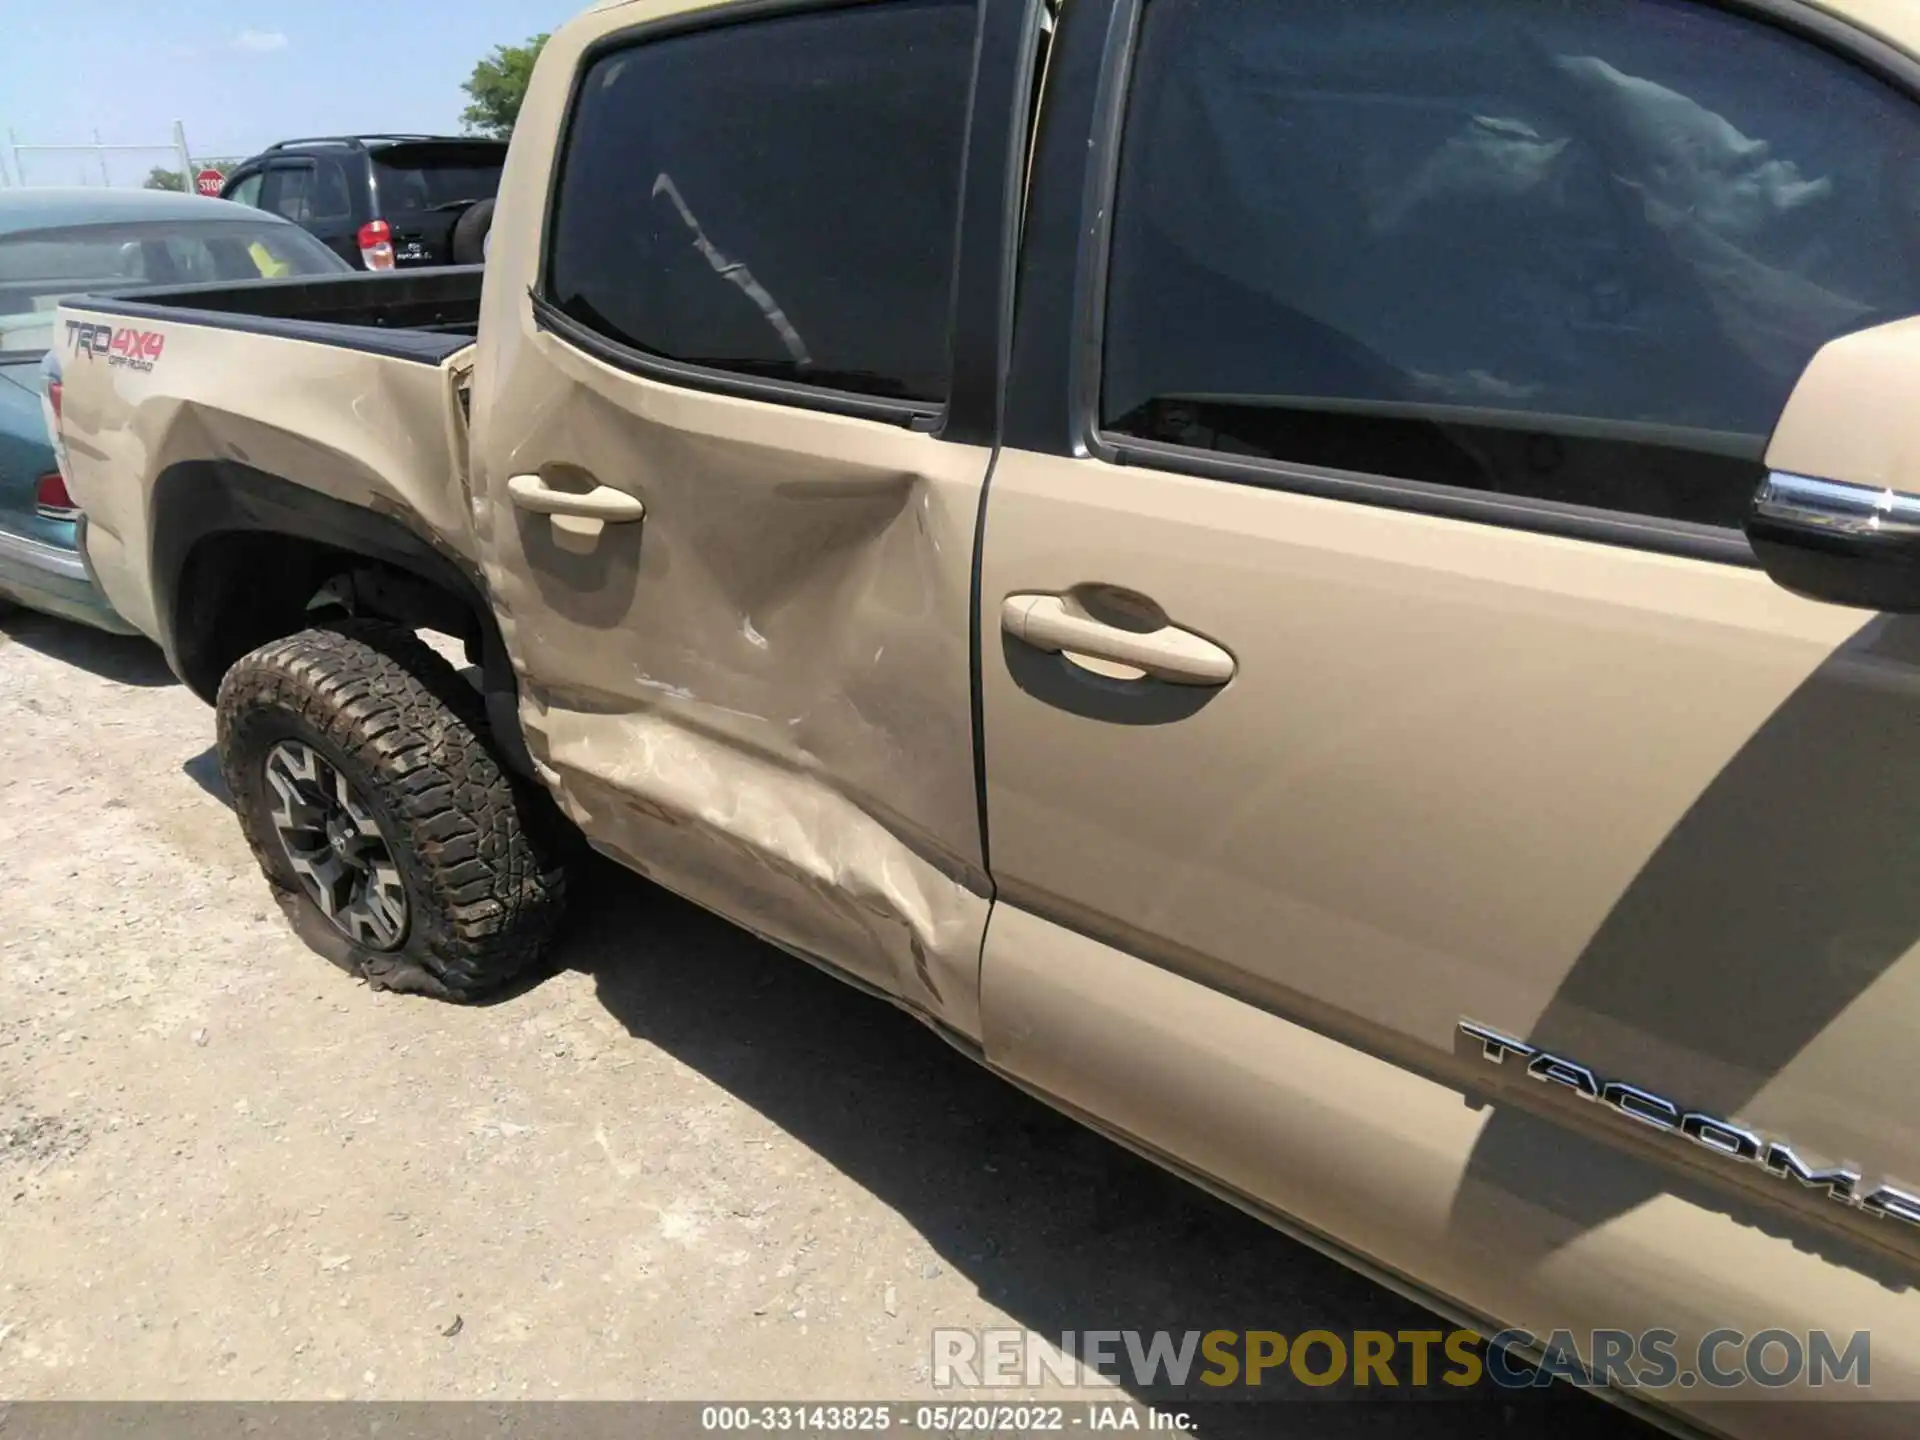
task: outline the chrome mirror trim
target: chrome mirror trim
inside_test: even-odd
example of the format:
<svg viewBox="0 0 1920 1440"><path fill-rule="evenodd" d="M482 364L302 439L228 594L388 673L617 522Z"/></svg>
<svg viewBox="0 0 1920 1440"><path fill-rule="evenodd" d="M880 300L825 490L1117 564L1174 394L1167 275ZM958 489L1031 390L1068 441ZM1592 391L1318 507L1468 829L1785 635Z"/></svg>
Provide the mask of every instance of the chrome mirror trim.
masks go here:
<svg viewBox="0 0 1920 1440"><path fill-rule="evenodd" d="M1814 528L1827 533L1856 538L1920 537L1920 494L1821 479L1785 472L1772 472L1753 497L1753 516L1785 525Z"/></svg>

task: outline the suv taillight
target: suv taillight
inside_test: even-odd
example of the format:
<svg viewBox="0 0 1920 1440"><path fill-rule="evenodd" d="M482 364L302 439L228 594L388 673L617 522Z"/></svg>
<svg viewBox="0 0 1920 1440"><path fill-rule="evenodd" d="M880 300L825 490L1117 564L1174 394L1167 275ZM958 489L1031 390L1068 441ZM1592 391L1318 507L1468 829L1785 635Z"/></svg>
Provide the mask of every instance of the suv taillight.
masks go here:
<svg viewBox="0 0 1920 1440"><path fill-rule="evenodd" d="M72 521L81 513L71 498L61 473L54 472L40 476L36 486L36 511L43 518L60 521Z"/></svg>
<svg viewBox="0 0 1920 1440"><path fill-rule="evenodd" d="M363 263L369 271L380 271L395 269L395 258L390 224L382 219L376 219L359 227L357 239L359 250Z"/></svg>
<svg viewBox="0 0 1920 1440"><path fill-rule="evenodd" d="M60 422L62 413L62 382L56 380L48 382L47 389L47 394L52 413L53 419L56 425Z"/></svg>

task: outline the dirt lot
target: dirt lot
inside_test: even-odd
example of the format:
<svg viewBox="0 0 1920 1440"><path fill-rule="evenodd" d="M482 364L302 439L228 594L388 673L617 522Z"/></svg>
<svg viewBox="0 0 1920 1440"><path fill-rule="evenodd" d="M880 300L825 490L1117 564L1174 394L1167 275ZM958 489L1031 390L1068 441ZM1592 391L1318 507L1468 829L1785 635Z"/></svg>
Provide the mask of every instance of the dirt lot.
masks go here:
<svg viewBox="0 0 1920 1440"><path fill-rule="evenodd" d="M589 874L559 974L496 1005L471 1010L372 992L303 949L273 907L226 809L210 747L213 718L143 645L16 613L0 625L0 1137L0 1396L15 1398L523 1397L912 1398L930 1395L928 1333L936 1326L1386 1328L1423 1324L1419 1311L1064 1121L988 1076L905 1018L609 866ZM1486 1425L1440 1407L1365 1426L1369 1434L1482 1434ZM1293 1405L1274 1434L1343 1432L1359 1407ZM1634 1434L1589 1401L1555 1406L1555 1433Z"/></svg>

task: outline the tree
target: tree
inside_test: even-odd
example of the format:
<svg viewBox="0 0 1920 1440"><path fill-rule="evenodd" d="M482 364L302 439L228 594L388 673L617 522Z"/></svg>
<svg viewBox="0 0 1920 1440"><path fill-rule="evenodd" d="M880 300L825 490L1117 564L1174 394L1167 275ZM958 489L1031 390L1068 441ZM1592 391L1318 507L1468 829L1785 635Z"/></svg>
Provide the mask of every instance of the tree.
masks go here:
<svg viewBox="0 0 1920 1440"><path fill-rule="evenodd" d="M536 60L550 35L542 33L517 46L497 46L491 54L476 64L472 74L462 85L471 102L463 111L462 122L468 131L502 139L509 138L529 84Z"/></svg>
<svg viewBox="0 0 1920 1440"><path fill-rule="evenodd" d="M143 188L164 191L191 192L194 186L186 174L155 165L143 183ZM240 163L240 157L206 158L195 162L198 168L212 168L227 173Z"/></svg>

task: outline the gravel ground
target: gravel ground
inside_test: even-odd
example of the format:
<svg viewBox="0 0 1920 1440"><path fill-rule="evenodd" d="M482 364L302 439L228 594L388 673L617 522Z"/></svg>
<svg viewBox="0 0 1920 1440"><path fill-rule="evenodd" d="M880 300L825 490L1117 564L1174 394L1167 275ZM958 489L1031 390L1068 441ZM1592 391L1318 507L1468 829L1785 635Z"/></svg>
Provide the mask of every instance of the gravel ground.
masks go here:
<svg viewBox="0 0 1920 1440"><path fill-rule="evenodd" d="M927 1397L933 1327L1397 1329L1434 1323L1414 1308L1058 1117L979 1070L910 1020L608 865L590 871L555 975L491 1006L467 1009L373 992L303 949L271 902L227 811L211 747L212 717L146 646L17 612L0 622L0 1122L0 1395L9 1398L624 1398L907 1399ZM1488 1425L1457 1405L1368 1410L1367 1434L1478 1436ZM1590 1400L1509 1413L1508 1433L1639 1434ZM1353 1432L1362 1406L1268 1405L1257 1434Z"/></svg>

